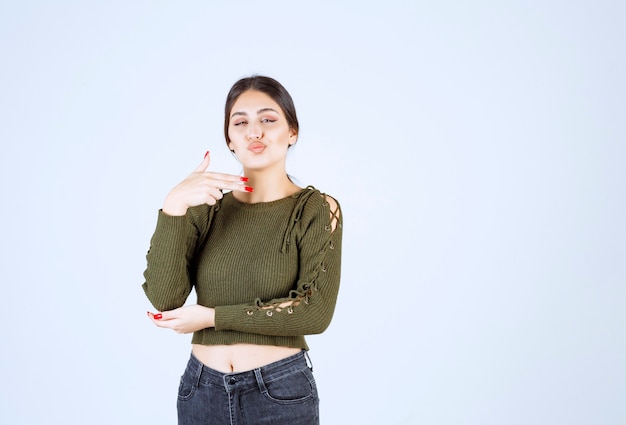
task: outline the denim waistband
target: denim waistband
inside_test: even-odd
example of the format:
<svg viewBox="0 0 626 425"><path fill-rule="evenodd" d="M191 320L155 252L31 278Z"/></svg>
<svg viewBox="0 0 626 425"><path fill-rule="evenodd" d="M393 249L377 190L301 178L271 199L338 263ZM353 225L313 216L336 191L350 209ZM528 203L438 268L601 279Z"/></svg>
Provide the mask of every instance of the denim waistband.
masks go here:
<svg viewBox="0 0 626 425"><path fill-rule="evenodd" d="M211 368L205 365L196 358L192 353L188 362L186 372L192 375L196 379L198 384L213 385L222 387L229 391L257 385L258 378L262 378L265 383L269 383L291 373L307 368L313 369L310 360L306 351L303 350L296 354L253 370L231 373L224 373Z"/></svg>

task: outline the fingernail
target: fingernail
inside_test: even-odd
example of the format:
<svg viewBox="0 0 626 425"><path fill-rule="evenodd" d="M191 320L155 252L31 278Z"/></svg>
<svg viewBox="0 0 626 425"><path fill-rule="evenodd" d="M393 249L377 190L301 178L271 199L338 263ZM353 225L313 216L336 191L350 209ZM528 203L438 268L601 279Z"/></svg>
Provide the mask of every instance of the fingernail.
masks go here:
<svg viewBox="0 0 626 425"><path fill-rule="evenodd" d="M155 320L159 320L162 319L162 314L160 313L156 314L155 313L154 318Z"/></svg>
<svg viewBox="0 0 626 425"><path fill-rule="evenodd" d="M247 182L249 179L250 178L244 177L240 177L240 180L243 182Z"/></svg>
<svg viewBox="0 0 626 425"><path fill-rule="evenodd" d="M252 187L246 186L244 187L245 191L249 192L253 192L254 189Z"/></svg>
<svg viewBox="0 0 626 425"><path fill-rule="evenodd" d="M207 150L204 156L205 159L209 154L209 151Z"/></svg>

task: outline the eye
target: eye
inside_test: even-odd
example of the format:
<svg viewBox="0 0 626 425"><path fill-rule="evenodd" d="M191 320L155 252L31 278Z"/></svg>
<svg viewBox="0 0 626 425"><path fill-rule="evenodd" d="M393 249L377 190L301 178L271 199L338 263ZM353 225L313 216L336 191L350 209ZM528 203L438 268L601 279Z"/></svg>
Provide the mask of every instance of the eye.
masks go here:
<svg viewBox="0 0 626 425"><path fill-rule="evenodd" d="M235 126L241 126L247 124L247 122L245 121L238 121L233 124Z"/></svg>
<svg viewBox="0 0 626 425"><path fill-rule="evenodd" d="M264 118L260 121L263 123L273 123L277 121L276 119L266 118Z"/></svg>

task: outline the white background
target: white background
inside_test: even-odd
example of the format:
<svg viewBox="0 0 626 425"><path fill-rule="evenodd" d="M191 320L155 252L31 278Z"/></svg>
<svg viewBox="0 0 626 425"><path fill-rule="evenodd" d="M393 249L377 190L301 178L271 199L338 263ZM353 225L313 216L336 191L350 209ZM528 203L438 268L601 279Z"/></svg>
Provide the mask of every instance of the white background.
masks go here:
<svg viewBox="0 0 626 425"><path fill-rule="evenodd" d="M300 141L291 154L287 171L305 185L310 183L340 199L345 216L343 278L335 319L326 334L308 338L321 397L322 424L626 424L626 319L625 82L626 8L621 1L387 1L383 2L167 1L3 1L0 6L1 272L0 422L7 424L174 424L177 383L188 357L190 338L152 327L144 313L151 308L140 287L149 242L164 195L202 160L205 150L212 151L212 170L239 173L239 167L225 146L222 133L223 101L233 81L256 72L281 80L296 101L301 125Z"/></svg>

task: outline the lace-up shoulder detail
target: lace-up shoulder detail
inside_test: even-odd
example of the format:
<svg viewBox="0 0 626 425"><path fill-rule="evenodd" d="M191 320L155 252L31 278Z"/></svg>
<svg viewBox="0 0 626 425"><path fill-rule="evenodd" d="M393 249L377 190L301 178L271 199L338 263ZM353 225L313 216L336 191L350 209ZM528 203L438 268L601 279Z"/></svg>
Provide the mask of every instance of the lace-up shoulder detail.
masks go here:
<svg viewBox="0 0 626 425"><path fill-rule="evenodd" d="M292 212L283 241L283 245L281 251L285 252L291 243L293 231L298 224L301 218L303 210L312 196L318 196L323 199L321 204L323 208L327 208L329 212L329 222L325 227L325 231L334 232L337 227L341 225L341 213L339 205L335 199L330 196L320 192L312 186L307 186L305 190L291 196L298 199L298 200Z"/></svg>
<svg viewBox="0 0 626 425"><path fill-rule="evenodd" d="M281 250L284 254L291 243L293 231L301 218L304 207L308 200L318 191L312 186L307 186L305 190L297 192L297 193L291 196L298 199L294 207L286 229Z"/></svg>
<svg viewBox="0 0 626 425"><path fill-rule="evenodd" d="M332 232L336 231L337 227L341 227L341 211L338 203L335 199L328 195L322 194L326 202L324 205L328 207L330 215L330 229L326 229Z"/></svg>

